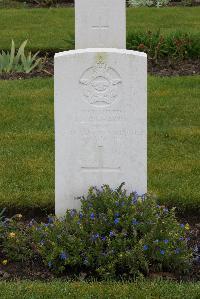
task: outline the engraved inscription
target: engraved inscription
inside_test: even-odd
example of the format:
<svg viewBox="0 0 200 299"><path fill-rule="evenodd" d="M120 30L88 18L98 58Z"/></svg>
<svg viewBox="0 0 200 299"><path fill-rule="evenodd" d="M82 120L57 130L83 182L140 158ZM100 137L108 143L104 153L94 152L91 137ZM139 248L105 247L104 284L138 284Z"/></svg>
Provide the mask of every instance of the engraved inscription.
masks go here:
<svg viewBox="0 0 200 299"><path fill-rule="evenodd" d="M132 136L140 136L145 135L145 132L143 130L139 129L136 130L132 129L123 128L119 129L111 129L109 128L105 129L101 129L101 130L95 127L93 128L87 128L81 127L78 129L72 129L68 131L70 132L66 131L67 136L69 134L73 136L79 136L79 134L82 136L94 137L95 136L112 136L117 136L126 138L130 138Z"/></svg>
<svg viewBox="0 0 200 299"><path fill-rule="evenodd" d="M102 123L103 121L108 122L116 122L123 121L127 120L127 116L125 112L120 110L106 110L102 109L104 110L82 110L80 114L76 115L76 121L80 121L81 123L90 122L100 122Z"/></svg>
<svg viewBox="0 0 200 299"><path fill-rule="evenodd" d="M88 103L95 106L104 107L110 105L116 101L119 95L119 87L122 82L120 76L117 71L110 67L100 60L96 65L87 69L82 75L80 79L80 84L83 89L83 93L85 98Z"/></svg>
<svg viewBox="0 0 200 299"><path fill-rule="evenodd" d="M104 30L109 28L109 25L106 24L109 22L103 22L102 17L103 16L100 16L96 19L98 19L98 24L94 25L92 25L92 29L97 30L101 30L99 31Z"/></svg>

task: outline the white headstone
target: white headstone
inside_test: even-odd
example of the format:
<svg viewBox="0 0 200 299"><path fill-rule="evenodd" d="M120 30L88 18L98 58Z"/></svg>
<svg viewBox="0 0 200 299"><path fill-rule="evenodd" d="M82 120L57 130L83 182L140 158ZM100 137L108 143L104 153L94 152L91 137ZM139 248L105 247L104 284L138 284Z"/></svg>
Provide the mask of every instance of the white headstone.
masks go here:
<svg viewBox="0 0 200 299"><path fill-rule="evenodd" d="M55 59L55 157L56 165L55 170L56 174L55 178L56 214L62 216L67 208L76 208L80 206L80 202L74 198L87 192L88 188L93 185L99 187L103 184L108 184L115 189L124 181L128 190L143 193L147 192L147 63L146 54L132 51L112 49L87 49L64 52L56 54Z"/></svg>
<svg viewBox="0 0 200 299"><path fill-rule="evenodd" d="M75 43L76 49L93 48L115 48L126 49L126 19L125 0L75 0Z"/></svg>

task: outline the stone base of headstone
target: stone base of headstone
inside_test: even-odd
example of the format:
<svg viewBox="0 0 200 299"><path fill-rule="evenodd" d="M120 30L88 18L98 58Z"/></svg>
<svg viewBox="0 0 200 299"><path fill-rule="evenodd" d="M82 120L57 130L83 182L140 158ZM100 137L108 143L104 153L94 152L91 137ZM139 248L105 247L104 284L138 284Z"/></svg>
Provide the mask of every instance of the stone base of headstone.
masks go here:
<svg viewBox="0 0 200 299"><path fill-rule="evenodd" d="M63 215L67 209L80 207L80 201L75 198L86 193L90 185L99 187L103 184L108 184L114 189L124 182L128 191L136 191L142 194L147 191L147 59L146 54L132 51L113 49L83 49L55 54L55 201L56 215Z"/></svg>

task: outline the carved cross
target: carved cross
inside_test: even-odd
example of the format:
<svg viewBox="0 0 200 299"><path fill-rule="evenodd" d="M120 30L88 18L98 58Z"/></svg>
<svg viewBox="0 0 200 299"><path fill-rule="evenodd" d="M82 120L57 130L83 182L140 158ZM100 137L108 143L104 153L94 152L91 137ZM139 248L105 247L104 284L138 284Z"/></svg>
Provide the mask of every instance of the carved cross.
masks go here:
<svg viewBox="0 0 200 299"><path fill-rule="evenodd" d="M98 24L97 25L93 25L92 28L93 30L97 30L97 31L99 35L100 42L103 42L104 32L106 30L109 28L109 25L104 24L108 22L103 23L105 22L102 21L102 16L99 16L98 20Z"/></svg>
<svg viewBox="0 0 200 299"><path fill-rule="evenodd" d="M87 171L107 171L105 172L119 171L120 169L120 167L107 167L104 165L103 156L103 146L98 146L97 149L97 166L85 167L81 167L82 170Z"/></svg>

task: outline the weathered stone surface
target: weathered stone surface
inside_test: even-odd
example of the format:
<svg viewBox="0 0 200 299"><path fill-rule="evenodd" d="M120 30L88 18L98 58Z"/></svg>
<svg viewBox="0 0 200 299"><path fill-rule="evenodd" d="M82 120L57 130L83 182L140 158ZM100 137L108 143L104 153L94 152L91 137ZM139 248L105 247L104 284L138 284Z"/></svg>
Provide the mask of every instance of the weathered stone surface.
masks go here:
<svg viewBox="0 0 200 299"><path fill-rule="evenodd" d="M122 182L126 182L126 188L130 191L136 190L140 193L145 193L147 189L147 63L146 54L132 51L112 49L87 49L64 52L56 54L55 59L55 161L56 165L55 172L56 215L62 215L67 208L79 208L80 202L74 198L87 192L89 186L94 185L99 187L105 183L115 188Z"/></svg>
<svg viewBox="0 0 200 299"><path fill-rule="evenodd" d="M93 48L115 48L126 49L126 19L125 0L75 0L75 39L76 49Z"/></svg>

